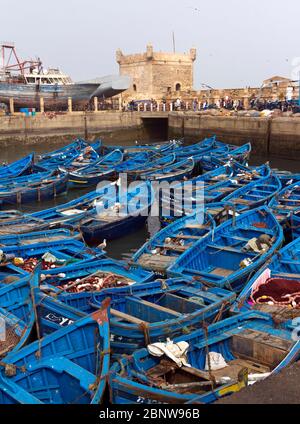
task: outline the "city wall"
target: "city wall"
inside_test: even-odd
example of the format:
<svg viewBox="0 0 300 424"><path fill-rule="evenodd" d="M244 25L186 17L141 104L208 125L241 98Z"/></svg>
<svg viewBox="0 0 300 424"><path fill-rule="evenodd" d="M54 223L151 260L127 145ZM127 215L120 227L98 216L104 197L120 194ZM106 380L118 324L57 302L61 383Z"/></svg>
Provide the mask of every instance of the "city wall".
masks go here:
<svg viewBox="0 0 300 424"><path fill-rule="evenodd" d="M183 137L196 141L215 134L220 140L238 145L251 141L254 153L259 154L269 154L292 159L300 159L300 118L294 117L262 118L235 116L212 116L190 112L135 112L104 111L100 112L77 112L53 115L38 114L31 117L26 117L21 114L0 117L0 145L4 146L11 143L22 144L47 143L47 140L68 141L78 137L82 137L92 140L98 137L103 137L108 144L111 137L118 138L120 142L132 139L146 139L147 134L151 140L152 132L152 127L156 127L162 139L166 137L165 130L168 124L169 138Z"/></svg>

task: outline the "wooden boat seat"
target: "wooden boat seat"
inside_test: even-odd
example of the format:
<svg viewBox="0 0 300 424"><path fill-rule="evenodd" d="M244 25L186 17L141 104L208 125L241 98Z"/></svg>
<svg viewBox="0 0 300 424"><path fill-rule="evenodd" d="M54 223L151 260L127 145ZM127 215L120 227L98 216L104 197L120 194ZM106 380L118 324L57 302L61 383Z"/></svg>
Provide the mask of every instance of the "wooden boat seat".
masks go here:
<svg viewBox="0 0 300 424"><path fill-rule="evenodd" d="M244 205L248 205L251 204L251 201L244 199L242 199L238 198L240 199L235 199L229 200L236 204Z"/></svg>
<svg viewBox="0 0 300 424"><path fill-rule="evenodd" d="M155 255L149 254L144 254L138 259L138 264L145 269L164 273L168 267L169 268L177 258L176 256Z"/></svg>
<svg viewBox="0 0 300 424"><path fill-rule="evenodd" d="M240 249L235 248L231 246L226 246L212 245L210 244L206 246L212 249L219 250L221 252L223 251L235 253L242 253Z"/></svg>
<svg viewBox="0 0 300 424"><path fill-rule="evenodd" d="M204 229L202 230L208 229L208 226L207 225L193 224L187 224L185 227L185 228L190 229L201 229L199 230Z"/></svg>
<svg viewBox="0 0 300 424"><path fill-rule="evenodd" d="M119 320L126 321L130 322L130 323L138 325L149 324L149 323L145 321L128 314L125 313L114 309L111 309L110 312L112 316L118 318Z"/></svg>
<svg viewBox="0 0 300 424"><path fill-rule="evenodd" d="M235 188L229 187L226 187L222 188L216 188L216 191L218 191L222 193L224 193L231 192L235 190Z"/></svg>
<svg viewBox="0 0 300 424"><path fill-rule="evenodd" d="M239 373L242 369L247 368L249 373L253 373L257 374L263 373L267 373L271 371L270 368L259 363L249 360L235 359L235 360L228 362L228 366L220 370L212 371L212 375L215 377L216 381L220 380L223 377L229 377L233 381L237 381Z"/></svg>
<svg viewBox="0 0 300 424"><path fill-rule="evenodd" d="M172 236L172 239L177 239L188 240L192 239L190 240L198 240L203 238L203 236L186 235L182 235L178 234L179 235Z"/></svg>
<svg viewBox="0 0 300 424"><path fill-rule="evenodd" d="M254 304L256 305L253 305L253 309L266 313L267 313L276 317L276 321L280 320L284 322L285 321L300 317L300 309L293 308L293 309L279 305L258 304Z"/></svg>
<svg viewBox="0 0 300 424"><path fill-rule="evenodd" d="M208 273L213 274L224 278L225 277L229 276L235 272L234 270L231 270L223 268L217 267L219 268L215 268Z"/></svg>
<svg viewBox="0 0 300 424"><path fill-rule="evenodd" d="M173 244L158 244L157 247L163 248L167 250L175 251L176 252L183 253L191 247L189 246L184 246Z"/></svg>
<svg viewBox="0 0 300 424"><path fill-rule="evenodd" d="M165 313L174 317L178 317L182 315L182 314L175 311L166 307L150 302L147 301L141 298L128 297L126 301L130 304L134 304L152 309Z"/></svg>
<svg viewBox="0 0 300 424"><path fill-rule="evenodd" d="M292 341L283 339L273 335L255 330L247 329L240 333L233 335L231 339L231 350L235 357L255 361L268 366L273 370L287 355L293 345Z"/></svg>

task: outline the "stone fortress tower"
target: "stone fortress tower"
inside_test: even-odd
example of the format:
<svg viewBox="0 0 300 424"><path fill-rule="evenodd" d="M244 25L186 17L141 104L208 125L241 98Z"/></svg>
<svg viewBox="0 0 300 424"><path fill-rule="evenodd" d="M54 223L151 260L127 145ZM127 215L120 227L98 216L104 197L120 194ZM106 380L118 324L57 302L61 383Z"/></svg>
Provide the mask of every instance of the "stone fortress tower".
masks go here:
<svg viewBox="0 0 300 424"><path fill-rule="evenodd" d="M153 98L159 100L173 93L189 92L193 90L193 74L194 76L193 66L196 59L196 49L192 48L188 53L155 52L152 45L149 43L145 53L139 54L124 55L120 49L116 53L116 59L120 69L120 75L127 75L132 77L133 81L131 88L124 93L122 97L128 100L148 100Z"/></svg>

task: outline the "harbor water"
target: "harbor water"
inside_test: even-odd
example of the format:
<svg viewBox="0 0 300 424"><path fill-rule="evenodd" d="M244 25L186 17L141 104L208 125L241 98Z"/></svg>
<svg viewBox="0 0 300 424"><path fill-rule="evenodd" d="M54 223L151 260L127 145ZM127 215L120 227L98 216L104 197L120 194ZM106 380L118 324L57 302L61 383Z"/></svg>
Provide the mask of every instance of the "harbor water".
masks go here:
<svg viewBox="0 0 300 424"><path fill-rule="evenodd" d="M160 225L157 218L149 218L146 226L129 235L108 242L106 250L109 256L116 259L128 259L138 248L142 246L144 242L158 231ZM0 156L0 162L12 162L33 152L37 155L57 149L66 144L51 142L21 146L16 144L7 146ZM68 194L62 195L54 200L38 203L24 205L20 210L24 212L28 213L62 204L79 197L90 191L92 188L85 188L83 189L75 189L69 190ZM260 165L264 163L269 162L272 168L293 172L300 172L298 161L284 159L276 157L266 156L255 156L251 155L250 165ZM105 144L120 145L119 139L112 137L108 142L104 141ZM126 145L135 145L135 140L129 140L121 144ZM139 143L149 143L151 140L138 140ZM193 140L194 143L200 140ZM155 142L160 141L155 139ZM14 209L10 207L9 209Z"/></svg>

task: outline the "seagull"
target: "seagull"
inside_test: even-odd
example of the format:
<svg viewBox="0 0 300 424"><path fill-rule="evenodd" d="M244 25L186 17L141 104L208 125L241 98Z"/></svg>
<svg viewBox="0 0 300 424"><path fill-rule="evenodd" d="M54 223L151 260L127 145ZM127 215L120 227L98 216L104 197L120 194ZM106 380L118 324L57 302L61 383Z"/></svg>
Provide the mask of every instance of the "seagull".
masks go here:
<svg viewBox="0 0 300 424"><path fill-rule="evenodd" d="M102 243L97 246L97 248L102 249L100 250L104 250L107 246L107 241L105 238Z"/></svg>

